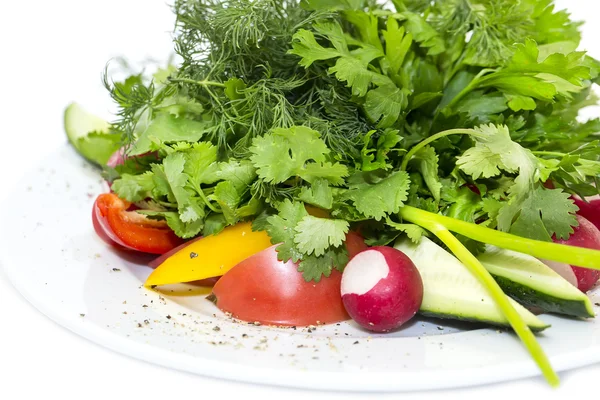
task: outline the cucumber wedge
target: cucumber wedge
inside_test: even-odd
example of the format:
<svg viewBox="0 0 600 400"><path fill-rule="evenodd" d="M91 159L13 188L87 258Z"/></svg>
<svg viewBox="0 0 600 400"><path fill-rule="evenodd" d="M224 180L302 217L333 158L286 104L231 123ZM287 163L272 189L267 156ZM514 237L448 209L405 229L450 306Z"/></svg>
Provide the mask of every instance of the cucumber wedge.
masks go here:
<svg viewBox="0 0 600 400"><path fill-rule="evenodd" d="M72 103L65 109L64 118L64 128L69 141L72 144L79 154L90 161L100 165L105 165L111 155L119 149L121 140L119 134L110 133L110 124L101 118L89 113L77 103Z"/></svg>
<svg viewBox="0 0 600 400"><path fill-rule="evenodd" d="M510 327L509 323L491 297L484 286L472 275L462 263L451 254L424 236L418 245L407 239L397 241L394 247L403 252L411 259L419 271L423 280L424 294L420 313L427 316L481 322L504 327ZM510 299L511 303L524 320L533 331L542 331L550 326L515 301Z"/></svg>
<svg viewBox="0 0 600 400"><path fill-rule="evenodd" d="M478 257L483 266L492 274L498 283L507 294L524 305L538 307L545 311L578 317L591 318L595 316L591 301L587 296L546 265L534 257L520 253L487 245L486 252Z"/></svg>

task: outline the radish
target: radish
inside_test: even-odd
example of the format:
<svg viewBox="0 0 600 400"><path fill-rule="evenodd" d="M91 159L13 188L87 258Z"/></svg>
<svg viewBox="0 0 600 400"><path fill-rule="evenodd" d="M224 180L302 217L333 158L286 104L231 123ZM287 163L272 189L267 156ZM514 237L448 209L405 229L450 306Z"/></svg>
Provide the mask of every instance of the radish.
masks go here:
<svg viewBox="0 0 600 400"><path fill-rule="evenodd" d="M347 312L359 325L368 330L376 332L386 332L398 328L413 317L418 311L421 305L423 296L423 285L421 277L413 262L402 252L391 247L381 246L367 249L354 256L345 268L342 278L341 285L342 299Z"/></svg>
<svg viewBox="0 0 600 400"><path fill-rule="evenodd" d="M600 271L571 265L544 260L544 263L554 270L585 293L591 289L596 284L600 278ZM573 246L600 250L600 231L589 221L581 215L577 215L577 219L579 226L574 227L574 232L567 240L557 239L553 239L557 243Z"/></svg>
<svg viewBox="0 0 600 400"><path fill-rule="evenodd" d="M600 199L593 199L588 198L587 202L580 199L576 197L573 197L574 202L579 208L578 214L582 216L596 226L596 228L600 229Z"/></svg>

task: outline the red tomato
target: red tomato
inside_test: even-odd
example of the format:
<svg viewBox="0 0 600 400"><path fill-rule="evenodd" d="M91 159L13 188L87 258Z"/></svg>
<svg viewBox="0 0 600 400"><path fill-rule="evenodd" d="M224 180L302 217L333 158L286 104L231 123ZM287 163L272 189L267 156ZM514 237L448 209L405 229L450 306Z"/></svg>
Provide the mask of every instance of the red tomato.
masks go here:
<svg viewBox="0 0 600 400"><path fill-rule="evenodd" d="M92 215L93 225L98 236L106 242L112 245L117 245L125 248L153 254L163 254L182 244L184 240L176 236L164 221L151 220L136 212L127 210L130 204L111 193L100 194L94 204Z"/></svg>
<svg viewBox="0 0 600 400"><path fill-rule="evenodd" d="M342 274L335 269L329 277L322 277L320 282L306 282L297 268L297 264L290 261L284 263L278 260L275 245L248 258L237 265L223 276L213 288L213 294L217 305L222 311L231 313L234 317L246 321L272 325L303 326L337 322L350 319L342 303L340 288ZM351 257L368 247L357 233L348 233L347 238L347 247Z"/></svg>

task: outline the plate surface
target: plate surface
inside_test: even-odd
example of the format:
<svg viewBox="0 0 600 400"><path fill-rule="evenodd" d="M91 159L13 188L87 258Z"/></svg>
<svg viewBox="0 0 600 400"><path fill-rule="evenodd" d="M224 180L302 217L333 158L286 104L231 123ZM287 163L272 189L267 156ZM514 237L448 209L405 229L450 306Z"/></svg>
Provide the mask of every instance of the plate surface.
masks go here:
<svg viewBox="0 0 600 400"><path fill-rule="evenodd" d="M19 291L40 311L61 325L90 340L120 353L161 365L204 375L249 382L317 389L364 391L380 391L446 388L482 384L538 375L538 370L512 333L436 320L417 319L406 329L390 335L371 335L358 329L353 323L307 328L285 329L251 325L229 319L204 298L209 289L183 285L156 292L143 288L142 283L151 271L146 265L150 258L117 252L96 237L89 217L94 198L106 188L97 171L77 156L68 146L64 146L27 175L0 210L0 260L8 277ZM540 336L540 342L559 371L600 361L600 321L579 321L545 315L541 317L553 327ZM600 300L597 289L592 300L597 304Z"/></svg>

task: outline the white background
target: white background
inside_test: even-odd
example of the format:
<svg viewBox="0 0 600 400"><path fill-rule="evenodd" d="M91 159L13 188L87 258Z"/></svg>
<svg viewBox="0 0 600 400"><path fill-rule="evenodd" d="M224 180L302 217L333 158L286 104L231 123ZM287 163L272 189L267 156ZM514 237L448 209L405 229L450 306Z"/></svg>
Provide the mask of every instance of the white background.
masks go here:
<svg viewBox="0 0 600 400"><path fill-rule="evenodd" d="M108 59L121 55L138 62L151 57L163 59L171 52L172 17L164 1L152 0L27 1L3 0L0 5L0 158L0 200L9 196L13 185L46 154L66 142L62 129L62 112L65 105L75 99L97 113L110 118L111 104L101 84L101 74ZM30 306L8 283L0 267L0 398L25 399L59 395L62 399L195 398L218 397L231 398L235 395L248 399L334 399L375 398L371 395L290 390L209 379L154 366L113 353L76 336L50 321ZM550 390L539 378L479 388L441 392L377 395L378 398L399 398L406 399L435 397L473 399L485 396L543 396L547 398L565 398L576 395L597 396L594 392L600 369L599 365L562 374L563 383L559 390ZM593 55L600 58L600 45L594 42L599 37L600 29L595 11L599 9L593 0L558 1L561 6L568 5L577 19L593 18L584 29L584 48L598 50ZM28 210L14 210L22 214ZM45 199L40 199L41 208Z"/></svg>

